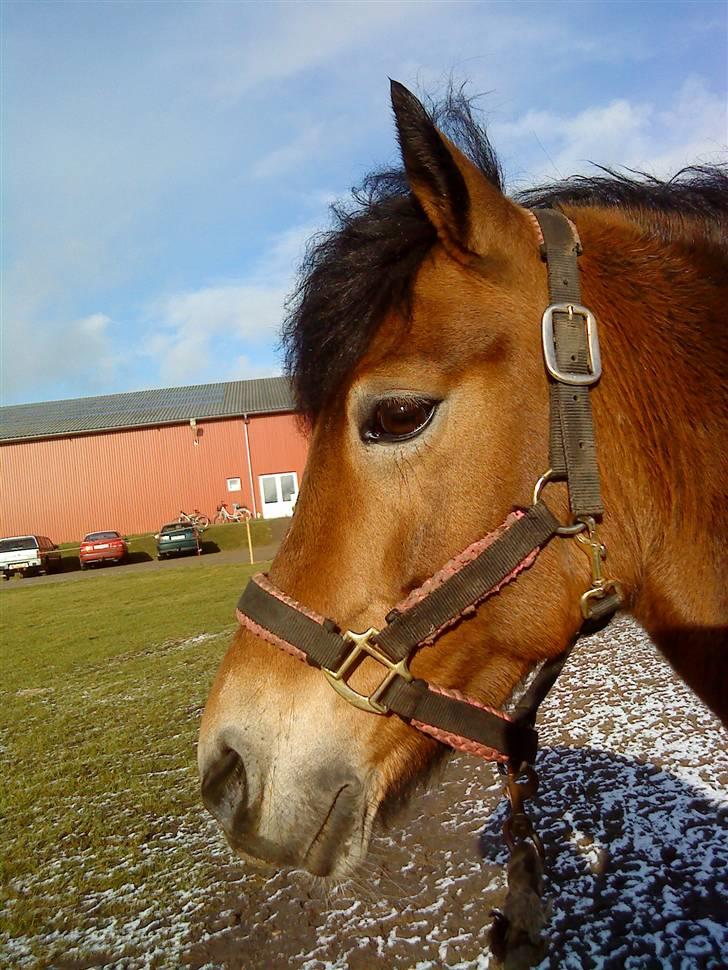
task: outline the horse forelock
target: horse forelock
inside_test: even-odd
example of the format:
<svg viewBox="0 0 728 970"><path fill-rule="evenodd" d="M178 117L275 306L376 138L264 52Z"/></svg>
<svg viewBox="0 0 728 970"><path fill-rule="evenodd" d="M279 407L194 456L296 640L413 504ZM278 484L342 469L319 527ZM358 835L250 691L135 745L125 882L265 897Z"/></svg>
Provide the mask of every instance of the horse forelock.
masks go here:
<svg viewBox="0 0 728 970"><path fill-rule="evenodd" d="M403 167L375 171L366 176L360 186L353 189L349 202L332 205L333 228L314 237L307 248L282 335L286 369L292 380L299 408L308 419L314 419L364 354L382 320L392 310L401 310L406 319L410 311L413 285L418 269L437 239L436 232L410 190ZM499 162L486 133L473 114L470 101L460 89L450 89L442 103L430 103L427 110L435 123L462 149L490 183L502 190L503 178Z"/></svg>

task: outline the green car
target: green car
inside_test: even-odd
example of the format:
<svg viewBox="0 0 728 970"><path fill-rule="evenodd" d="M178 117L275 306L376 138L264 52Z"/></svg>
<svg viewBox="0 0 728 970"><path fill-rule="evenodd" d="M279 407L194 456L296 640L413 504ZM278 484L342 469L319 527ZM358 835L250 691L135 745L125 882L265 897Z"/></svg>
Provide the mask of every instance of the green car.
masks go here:
<svg viewBox="0 0 728 970"><path fill-rule="evenodd" d="M200 533L196 526L186 523L173 522L163 525L156 537L157 541L157 556L159 560L167 558L171 555L186 552L195 552L198 556L201 552Z"/></svg>

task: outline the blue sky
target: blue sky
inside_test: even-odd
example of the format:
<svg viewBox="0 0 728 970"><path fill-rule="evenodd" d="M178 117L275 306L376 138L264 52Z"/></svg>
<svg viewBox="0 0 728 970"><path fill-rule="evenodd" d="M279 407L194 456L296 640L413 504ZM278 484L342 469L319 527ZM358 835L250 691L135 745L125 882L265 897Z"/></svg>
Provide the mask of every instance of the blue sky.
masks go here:
<svg viewBox="0 0 728 970"><path fill-rule="evenodd" d="M307 236L328 224L328 205L376 165L396 158L387 77L436 95L451 74L477 93L512 188L588 170L588 161L645 168L665 176L686 163L726 158L727 8L726 2L584 2L265 2L6 2L2 3L2 193L3 199L2 404L269 375L280 372L276 333Z"/></svg>

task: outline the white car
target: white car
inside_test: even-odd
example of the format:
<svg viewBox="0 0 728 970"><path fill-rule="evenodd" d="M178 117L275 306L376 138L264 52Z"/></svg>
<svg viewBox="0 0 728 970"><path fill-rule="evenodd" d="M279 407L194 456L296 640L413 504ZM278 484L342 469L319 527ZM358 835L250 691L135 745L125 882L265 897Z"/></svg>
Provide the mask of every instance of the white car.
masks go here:
<svg viewBox="0 0 728 970"><path fill-rule="evenodd" d="M24 575L34 575L40 572L52 572L61 570L61 553L57 546L47 537L32 535L0 538L0 568L4 579L8 580L13 572L20 572Z"/></svg>

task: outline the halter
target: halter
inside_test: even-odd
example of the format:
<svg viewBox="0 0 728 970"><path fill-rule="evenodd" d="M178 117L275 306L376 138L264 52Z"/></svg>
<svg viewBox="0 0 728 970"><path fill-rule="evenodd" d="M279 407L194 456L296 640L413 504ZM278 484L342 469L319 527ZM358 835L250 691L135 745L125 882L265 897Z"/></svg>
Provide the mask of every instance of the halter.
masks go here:
<svg viewBox="0 0 728 970"><path fill-rule="evenodd" d="M596 317L581 302L577 257L583 251L574 225L562 214L549 208L529 212L541 241L541 256L547 265L550 301L542 317L542 341L545 365L550 378L550 467L535 485L532 506L512 512L502 525L461 552L387 614L384 628L341 632L334 621L323 617L289 597L262 573L252 578L238 602L237 617L248 631L321 670L332 687L353 706L376 715L397 715L413 727L454 748L509 765L512 773L536 760L537 734L533 727L539 705L555 681L578 637L607 622L624 600L619 582L603 578L601 564L607 553L599 538L596 521L603 513L589 393L602 374ZM593 582L580 599L584 625L565 652L540 666L514 711L506 715L456 691L412 677L408 662L417 649L430 643L532 565L541 551L554 536L575 537L589 555ZM353 690L346 678L366 655L382 666L382 680L369 696ZM542 491L552 481L566 481L573 522L561 525L542 499Z"/></svg>

